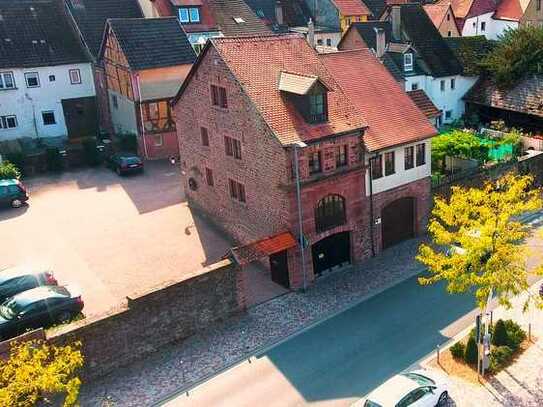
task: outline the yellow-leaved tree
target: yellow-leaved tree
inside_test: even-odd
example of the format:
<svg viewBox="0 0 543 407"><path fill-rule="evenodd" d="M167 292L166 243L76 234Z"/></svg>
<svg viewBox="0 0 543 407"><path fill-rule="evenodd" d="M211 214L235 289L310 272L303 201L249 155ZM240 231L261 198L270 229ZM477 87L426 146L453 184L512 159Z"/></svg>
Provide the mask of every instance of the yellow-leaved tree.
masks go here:
<svg viewBox="0 0 543 407"><path fill-rule="evenodd" d="M83 356L80 349L82 344L76 343L65 346L55 346L39 341L28 341L28 342L12 344L8 361L0 360L0 406L13 406L21 407L34 406L38 401L60 396L64 397L63 406L73 406L77 401L81 382L77 375L78 371L83 365Z"/></svg>
<svg viewBox="0 0 543 407"><path fill-rule="evenodd" d="M449 293L463 293L473 289L480 309L485 309L490 296L495 296L503 306L511 307L510 298L529 289L527 262L529 250L524 241L530 234L530 228L521 222L519 216L542 208L541 191L533 188L533 177L508 174L493 182L486 182L482 188L452 187L452 194L449 199L436 198L428 230L432 240L432 244L422 244L419 249L418 260L428 267L430 276L418 278L421 284L425 286L445 279ZM525 306L527 308L531 299L538 301L537 297L528 296ZM543 270L539 267L531 272L542 274Z"/></svg>

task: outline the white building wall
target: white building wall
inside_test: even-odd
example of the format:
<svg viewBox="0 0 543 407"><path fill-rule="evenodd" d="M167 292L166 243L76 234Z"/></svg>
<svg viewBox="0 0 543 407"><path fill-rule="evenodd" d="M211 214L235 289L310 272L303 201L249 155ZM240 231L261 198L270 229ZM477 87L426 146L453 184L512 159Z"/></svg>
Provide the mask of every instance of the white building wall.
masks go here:
<svg viewBox="0 0 543 407"><path fill-rule="evenodd" d="M109 100L112 122L115 133L120 134L125 133L138 134L137 121L136 115L140 112L136 111L135 103L121 94L111 90L109 90ZM116 102L113 100L116 99Z"/></svg>
<svg viewBox="0 0 543 407"><path fill-rule="evenodd" d="M431 139L404 145L378 152L383 155L383 177L372 181L373 194L375 194L395 188L405 184L413 182L431 176ZM425 164L417 167L415 154L415 164L414 168L406 170L404 165L405 159L405 148L409 146L414 146L416 155L416 145L422 143L426 144L425 151ZM384 154L390 151L395 151L395 173L390 175L386 176L384 170ZM366 173L366 193L369 197L370 192L369 187L370 178L369 170ZM369 160L372 154L366 154L366 165L369 166Z"/></svg>
<svg viewBox="0 0 543 407"><path fill-rule="evenodd" d="M494 12L488 13L466 19L465 23L462 30L462 36L472 36L483 35L490 40L495 40L508 28L518 28L518 22L502 20L496 20L492 18Z"/></svg>
<svg viewBox="0 0 543 407"><path fill-rule="evenodd" d="M0 90L0 116L15 115L17 119L17 127L8 129L0 128L0 141L10 140L22 137L67 137L67 130L61 100L67 99L96 96L91 65L87 63L77 64L30 68L24 68L0 69L0 72L11 72L14 77L16 88ZM24 74L30 72L38 72L40 87L27 87ZM80 69L81 84L70 84L69 69ZM54 112L56 124L44 125L41 114L46 111ZM50 80L50 75L54 76L54 81Z"/></svg>

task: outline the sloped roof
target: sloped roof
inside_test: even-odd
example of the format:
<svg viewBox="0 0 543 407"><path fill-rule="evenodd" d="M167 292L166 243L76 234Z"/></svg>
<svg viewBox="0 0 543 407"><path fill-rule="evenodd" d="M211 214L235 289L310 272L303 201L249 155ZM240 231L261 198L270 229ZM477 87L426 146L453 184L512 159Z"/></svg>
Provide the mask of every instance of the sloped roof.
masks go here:
<svg viewBox="0 0 543 407"><path fill-rule="evenodd" d="M1 0L0 5L0 67L4 68L48 66L54 65L89 62L84 52L63 13L55 1L9 0Z"/></svg>
<svg viewBox="0 0 543 407"><path fill-rule="evenodd" d="M524 13L526 6L523 10L523 7L520 0L501 0L498 4L495 12L493 16L494 19L506 20L515 21L520 21ZM523 3L527 6L528 2Z"/></svg>
<svg viewBox="0 0 543 407"><path fill-rule="evenodd" d="M90 52L94 58L97 58L99 53L105 28L106 20L110 18L142 18L143 16L137 0L80 0L74 1L70 0L66 0L66 4L76 23Z"/></svg>
<svg viewBox="0 0 543 407"><path fill-rule="evenodd" d="M407 92L408 95L415 104L423 113L429 119L437 117L441 115L441 111L435 106L431 100L427 95L422 89L416 90Z"/></svg>
<svg viewBox="0 0 543 407"><path fill-rule="evenodd" d="M377 59L369 49L362 49L319 55L319 57L336 80L347 96L362 114L367 122L368 126L363 138L364 144L369 151L375 151L432 137L437 131L381 63Z"/></svg>
<svg viewBox="0 0 543 407"><path fill-rule="evenodd" d="M374 18L374 19L378 19L381 15L385 8L387 4L387 0L364 0L365 5L369 8Z"/></svg>
<svg viewBox="0 0 543 407"><path fill-rule="evenodd" d="M385 34L385 40L387 44L391 39L391 24L387 21L370 21L366 22L355 22L350 25L349 30L356 30L360 36L369 48L376 49L376 33L375 29L380 28L384 30Z"/></svg>
<svg viewBox="0 0 543 407"><path fill-rule="evenodd" d="M543 117L543 75L533 75L521 81L511 88L507 89L501 89L493 82L489 79L480 80L464 97L466 101L482 105L500 109L523 113L540 117Z"/></svg>
<svg viewBox="0 0 543 407"><path fill-rule="evenodd" d="M305 0L283 0L280 2L283 15L283 25L289 27L306 26L311 16L308 8L304 1ZM281 25L278 24L276 17L276 8L277 0L245 0L247 4L260 19L267 25L271 27L274 31L278 31L282 29Z"/></svg>
<svg viewBox="0 0 543 407"><path fill-rule="evenodd" d="M368 15L372 14L368 7L364 4L362 0L331 0L332 2L340 12L344 16Z"/></svg>
<svg viewBox="0 0 543 407"><path fill-rule="evenodd" d="M271 31L251 9L243 0L206 0L219 30L226 36L251 35L257 34L270 33ZM239 19L237 23L235 19Z"/></svg>
<svg viewBox="0 0 543 407"><path fill-rule="evenodd" d="M177 19L173 17L155 18L117 19L109 19L108 23L115 35L131 68L135 70L139 70L180 65L191 64L196 60L196 55L186 35Z"/></svg>
<svg viewBox="0 0 543 407"><path fill-rule="evenodd" d="M463 20L467 18L477 16L491 12L496 9L496 3L492 0L440 0L437 4L450 4L457 19L461 19Z"/></svg>
<svg viewBox="0 0 543 407"><path fill-rule="evenodd" d="M412 46L416 50L418 55L424 62L430 71L431 75L435 77L451 76L462 73L462 66L426 13L420 4L401 4L401 26Z"/></svg>
<svg viewBox="0 0 543 407"><path fill-rule="evenodd" d="M236 261L241 265L246 265L254 261L291 248L296 246L297 242L290 232L283 232L248 244L243 246L232 248L232 253Z"/></svg>
<svg viewBox="0 0 543 407"><path fill-rule="evenodd" d="M471 76L476 76L480 74L482 70L480 64L484 58L496 45L496 41L487 40L485 36L474 36L470 37L451 37L445 38L446 42L462 64L464 75Z"/></svg>
<svg viewBox="0 0 543 407"><path fill-rule="evenodd" d="M366 126L362 116L348 99L303 36L296 34L287 34L283 35L243 37L231 38L214 38L210 41L236 78L263 118L282 144L287 145L300 141L309 141L340 133L358 130ZM278 81L282 70L308 76L316 76L330 91L328 95L328 121L320 124L308 124L289 99L278 88Z"/></svg>
<svg viewBox="0 0 543 407"><path fill-rule="evenodd" d="M439 28L445 17L450 7L450 4L444 3L437 3L433 4L428 4L422 5L425 11L436 28L440 29Z"/></svg>

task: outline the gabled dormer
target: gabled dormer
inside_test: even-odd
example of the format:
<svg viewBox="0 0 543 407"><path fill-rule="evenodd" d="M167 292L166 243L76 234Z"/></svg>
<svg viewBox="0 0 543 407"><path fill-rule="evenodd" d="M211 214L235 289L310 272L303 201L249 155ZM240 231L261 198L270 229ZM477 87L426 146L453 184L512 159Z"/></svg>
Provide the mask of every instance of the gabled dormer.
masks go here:
<svg viewBox="0 0 543 407"><path fill-rule="evenodd" d="M314 124L323 123L328 121L328 99L327 95L330 90L317 76L299 74L290 72L282 71L279 78L279 89L294 105L298 111L304 118L307 123Z"/></svg>

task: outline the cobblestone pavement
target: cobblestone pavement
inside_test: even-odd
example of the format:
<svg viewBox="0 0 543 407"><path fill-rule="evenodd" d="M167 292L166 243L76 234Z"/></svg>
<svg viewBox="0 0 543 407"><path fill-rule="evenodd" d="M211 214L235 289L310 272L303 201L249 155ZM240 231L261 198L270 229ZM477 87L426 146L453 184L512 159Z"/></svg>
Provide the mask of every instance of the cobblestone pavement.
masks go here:
<svg viewBox="0 0 543 407"><path fill-rule="evenodd" d="M80 400L82 406L148 406L181 388L195 383L264 347L268 346L320 320L360 301L422 271L422 267L413 259L421 240L414 239L388 249L385 253L351 269L335 273L321 279L304 293L291 292L250 309L245 313L189 338L182 342L170 345L153 355L124 368L98 381L83 385Z"/></svg>
<svg viewBox="0 0 543 407"><path fill-rule="evenodd" d="M515 301L515 305L510 311L499 308L494 311L494 320L501 318L514 320L527 330L530 323L534 342L525 352L521 354L515 362L492 378L484 386L467 382L459 378L451 376L446 377L447 382L450 383L451 406L464 407L492 407L496 406L517 407L530 407L543 406L543 311L533 309L525 313L521 312L525 295ZM442 370L431 368L436 373L445 376ZM531 288L533 292L537 294L538 284Z"/></svg>

